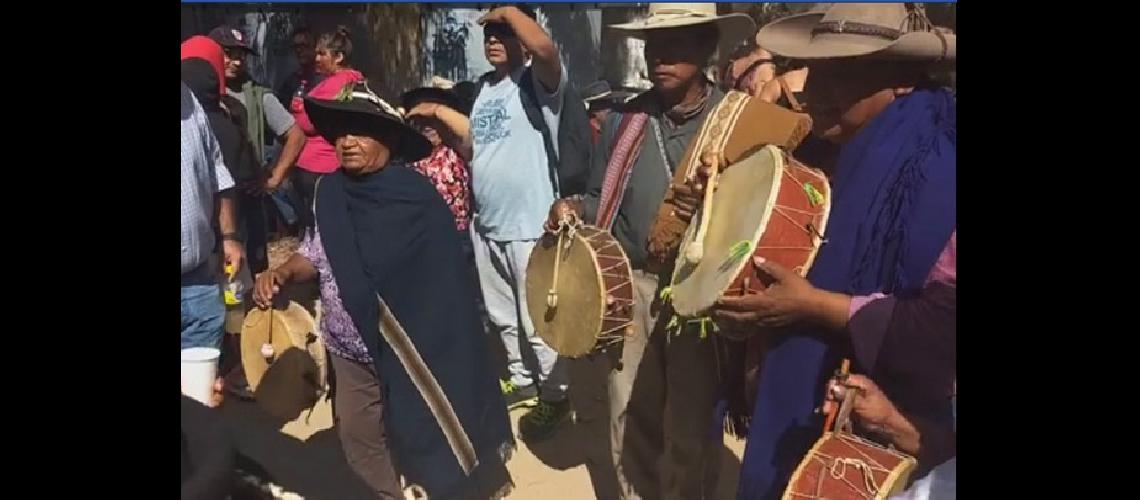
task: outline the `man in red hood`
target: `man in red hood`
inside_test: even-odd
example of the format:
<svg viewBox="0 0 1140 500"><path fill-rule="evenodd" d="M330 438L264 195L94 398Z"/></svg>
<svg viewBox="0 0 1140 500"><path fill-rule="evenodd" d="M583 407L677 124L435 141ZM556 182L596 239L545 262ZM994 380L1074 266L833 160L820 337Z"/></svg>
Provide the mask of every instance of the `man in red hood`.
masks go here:
<svg viewBox="0 0 1140 500"><path fill-rule="evenodd" d="M191 58L197 58L205 60L216 70L219 75L223 75L224 61L224 53L220 45L206 36L196 35L188 39L181 44L181 60L185 60ZM225 94L224 79L219 79L218 85L219 95Z"/></svg>
<svg viewBox="0 0 1140 500"><path fill-rule="evenodd" d="M186 41L182 47L181 76L183 84L192 92L199 103L217 143L227 171L237 186L248 186L261 180L263 171L254 149L243 130L236 124L230 109L223 105L223 86L224 77L222 47L206 37L197 37ZM264 234L264 215L261 205L255 197L235 189L232 195L237 226L230 237L245 244L249 264L246 270L235 270L235 276L229 279L248 280L248 268L252 268L255 262L267 262L268 258L264 244L250 244L251 241L264 241L265 237L257 238L256 233ZM228 335L224 337L223 366L227 366L232 353L236 351L236 336ZM231 375L226 375L230 386L240 394L247 395L241 390L245 385L239 369ZM239 315L242 310L238 305L235 309ZM222 269L214 269L215 277Z"/></svg>

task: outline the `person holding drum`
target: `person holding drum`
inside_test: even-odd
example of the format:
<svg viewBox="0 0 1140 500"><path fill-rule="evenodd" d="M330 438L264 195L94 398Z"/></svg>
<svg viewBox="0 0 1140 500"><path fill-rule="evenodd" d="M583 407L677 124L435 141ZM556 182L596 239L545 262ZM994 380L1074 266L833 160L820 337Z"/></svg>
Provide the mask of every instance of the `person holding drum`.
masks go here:
<svg viewBox="0 0 1140 500"><path fill-rule="evenodd" d="M952 409L951 421L931 419L924 415L902 409L886 396L882 388L869 378L863 375L852 374L842 377L833 377L829 382L825 412L843 399L848 391L856 391L852 410L854 421L867 433L873 435L900 451L916 457L919 463L914 478L920 478L935 465L941 464L956 455L956 437L953 410L955 394L946 395L944 391L938 391ZM951 393L956 392L951 383ZM926 359L931 356L919 356Z"/></svg>
<svg viewBox="0 0 1140 500"><path fill-rule="evenodd" d="M805 60L811 75L805 88L815 129L822 137L843 147L831 183L834 196L822 246L805 280L800 274L766 260L757 266L775 281L764 293L719 299L713 315L722 328L767 336L769 346L763 360L737 497L749 500L780 497L797 463L811 447L821 428L822 416L818 411L827 374L836 368L851 343L855 343L855 370L883 382L885 394L901 407L922 408L927 414L949 420L951 411L946 392L909 389L916 382L883 359L872 361L858 345L870 334L857 330L860 307L875 307L880 293L896 298L879 325L879 340L919 335L938 318L954 317L953 307L937 313L917 307L909 319L898 316L898 304L921 293L952 239L956 224L956 121L954 97L950 92L930 83L926 76L933 63L955 60L956 36L931 24L920 4L837 4L778 20L759 30L758 43L776 55ZM950 389L944 371L924 381Z"/></svg>
<svg viewBox="0 0 1140 500"><path fill-rule="evenodd" d="M363 82L349 83L332 100L306 98L304 106L317 131L335 148L340 167L320 179L315 190L315 226L296 253L284 264L258 276L254 297L259 306L267 309L285 284L319 279L323 313L319 329L336 376L334 407L339 435L350 467L382 498L403 498L400 475L433 498L496 498L511 485L504 463L514 444L504 402L487 352L476 302L477 284L467 271L453 214L430 181L407 165L432 151L429 141Z"/></svg>
<svg viewBox="0 0 1140 500"><path fill-rule="evenodd" d="M647 238L669 184L689 145L724 95L701 71L708 66L721 37L730 43L752 35L756 25L743 14L717 15L715 4L650 4L646 20L611 26L646 41L645 52L654 88L632 99L605 119L595 154L587 193L582 198L558 200L552 207L547 229L554 231L569 213L611 232L628 257L633 275L633 327L618 350L591 353L571 361L571 403L587 436L587 465L598 498L710 498L716 485L722 434L710 435L709 429L719 394L716 363L711 340L689 330L673 336L666 333L668 318L660 314L659 294L670 278L646 270ZM690 218L699 200L689 192L677 194L679 216ZM620 492L608 492L615 473ZM586 383L597 377L606 382Z"/></svg>

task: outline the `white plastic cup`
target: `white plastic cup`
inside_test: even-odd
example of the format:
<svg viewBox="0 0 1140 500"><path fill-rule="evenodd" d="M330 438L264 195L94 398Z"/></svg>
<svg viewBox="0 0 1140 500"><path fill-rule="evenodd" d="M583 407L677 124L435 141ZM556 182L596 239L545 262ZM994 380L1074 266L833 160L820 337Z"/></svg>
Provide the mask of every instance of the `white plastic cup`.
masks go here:
<svg viewBox="0 0 1140 500"><path fill-rule="evenodd" d="M181 387L182 393L198 401L207 406L211 406L211 400L213 395L220 350L215 348L196 347L181 350Z"/></svg>

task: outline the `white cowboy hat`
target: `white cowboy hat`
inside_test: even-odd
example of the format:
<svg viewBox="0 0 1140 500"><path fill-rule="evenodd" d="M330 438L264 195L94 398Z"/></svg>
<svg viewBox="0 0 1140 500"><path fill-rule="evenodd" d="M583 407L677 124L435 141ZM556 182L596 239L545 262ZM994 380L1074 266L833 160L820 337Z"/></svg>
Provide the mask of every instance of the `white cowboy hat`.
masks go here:
<svg viewBox="0 0 1140 500"><path fill-rule="evenodd" d="M613 29L627 32L629 36L642 38L647 30L683 27L709 23L715 23L719 29L721 41L732 44L751 36L756 30L756 24L747 14L733 13L725 15L716 15L716 3L650 3L648 9L648 17L637 21L608 26Z"/></svg>
<svg viewBox="0 0 1140 500"><path fill-rule="evenodd" d="M757 44L776 55L797 59L823 59L853 57L871 57L881 59L942 61L956 59L956 36L948 29L933 26L920 5L900 3L834 3L805 13L776 20L760 29L756 37Z"/></svg>

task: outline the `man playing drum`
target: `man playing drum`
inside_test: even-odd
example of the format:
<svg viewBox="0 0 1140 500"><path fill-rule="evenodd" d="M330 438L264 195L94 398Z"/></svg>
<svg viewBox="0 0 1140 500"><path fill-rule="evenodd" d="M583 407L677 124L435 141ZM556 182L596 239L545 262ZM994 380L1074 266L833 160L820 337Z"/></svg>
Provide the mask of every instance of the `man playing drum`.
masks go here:
<svg viewBox="0 0 1140 500"><path fill-rule="evenodd" d="M865 345L876 329L857 330L860 307L892 304L881 298L886 293L900 301L918 296L933 281L947 279L938 269L946 262L956 224L956 114L953 94L931 83L925 74L933 62L955 60L956 36L931 24L919 4L840 4L775 21L761 29L757 41L775 55L806 60L811 75L805 89L816 133L842 147L832 184L834 196L824 244L806 278L768 261L756 264L776 282L762 293L721 299L713 316L723 328L769 336L769 348L763 361L737 498L750 500L780 497L798 461L805 455L822 428L822 414L818 412L828 375L855 344L853 371L867 373L882 384L885 395L901 407L923 407L923 413L951 421L952 374L938 373L938 387L920 394L910 388L918 379L880 377L900 368L869 359ZM902 309L896 307L879 322L878 339L891 338L905 328L919 336L931 319L918 315L900 324Z"/></svg>
<svg viewBox="0 0 1140 500"><path fill-rule="evenodd" d="M587 462L597 498L710 498L715 485L722 434L710 432L718 391L717 371L711 341L690 331L668 336L665 329L668 318L659 317L659 291L670 279L646 271L647 237L677 166L708 114L725 95L703 75L721 36L734 42L752 35L756 27L749 17L738 14L717 17L715 4L650 4L648 20L612 26L646 41L645 57L651 70L653 88L630 101L623 110L608 115L595 151L589 186L585 197L559 200L552 206L548 229L554 230L566 212L611 230L629 258L634 280L634 328L620 349L620 358L605 351L575 359L571 368L571 400L590 446ZM687 221L699 200L689 192L677 193L677 213ZM615 471L620 493L611 492ZM604 442L612 444L607 457ZM606 382L587 383L595 377Z"/></svg>

